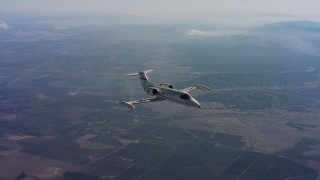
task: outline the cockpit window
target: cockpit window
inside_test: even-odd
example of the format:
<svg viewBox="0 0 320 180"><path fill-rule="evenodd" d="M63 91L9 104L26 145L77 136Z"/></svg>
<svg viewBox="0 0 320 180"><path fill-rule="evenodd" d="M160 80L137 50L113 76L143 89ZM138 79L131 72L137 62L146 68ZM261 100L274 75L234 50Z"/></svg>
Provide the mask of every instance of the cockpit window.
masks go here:
<svg viewBox="0 0 320 180"><path fill-rule="evenodd" d="M190 96L187 94L184 94L180 95L181 100L182 99L186 99L184 100L190 99Z"/></svg>

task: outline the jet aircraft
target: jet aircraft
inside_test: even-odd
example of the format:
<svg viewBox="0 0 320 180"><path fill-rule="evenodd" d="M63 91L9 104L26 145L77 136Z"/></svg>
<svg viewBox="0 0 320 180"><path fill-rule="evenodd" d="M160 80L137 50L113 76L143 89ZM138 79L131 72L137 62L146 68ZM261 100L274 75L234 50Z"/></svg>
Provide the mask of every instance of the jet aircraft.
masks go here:
<svg viewBox="0 0 320 180"><path fill-rule="evenodd" d="M205 91L210 91L210 88L206 86L198 84L194 84L190 87L184 89L178 90L179 89L174 89L173 85L169 83L162 83L159 85L155 85L149 81L148 76L147 78L147 73L148 73L154 70L152 69L144 71L142 71L137 73L127 74L125 74L130 76L139 75L142 87L146 93L153 96L154 97L139 100L129 101L121 101L120 103L126 107L130 108L131 109L135 109L135 104L147 103L152 102L167 100L173 102L187 106L196 107L200 108L201 107L199 102L188 93L197 89L199 89Z"/></svg>

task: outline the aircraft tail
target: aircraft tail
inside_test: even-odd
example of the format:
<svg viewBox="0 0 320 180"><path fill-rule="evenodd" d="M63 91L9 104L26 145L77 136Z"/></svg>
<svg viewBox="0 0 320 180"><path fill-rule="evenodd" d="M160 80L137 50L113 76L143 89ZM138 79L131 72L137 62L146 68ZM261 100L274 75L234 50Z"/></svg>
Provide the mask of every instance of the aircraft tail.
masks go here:
<svg viewBox="0 0 320 180"><path fill-rule="evenodd" d="M149 82L149 80L147 76L147 72L148 73L153 71L153 69L149 69L149 70L142 71L137 73L125 74L131 76L135 75L139 75L141 82L141 84L143 88L151 86L153 86L153 84Z"/></svg>

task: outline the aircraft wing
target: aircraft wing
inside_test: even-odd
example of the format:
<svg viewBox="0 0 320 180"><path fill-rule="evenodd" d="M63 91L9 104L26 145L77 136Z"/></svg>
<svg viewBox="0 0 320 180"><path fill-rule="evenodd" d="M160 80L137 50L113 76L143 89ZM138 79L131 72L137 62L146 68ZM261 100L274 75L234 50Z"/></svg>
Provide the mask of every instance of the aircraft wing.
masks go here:
<svg viewBox="0 0 320 180"><path fill-rule="evenodd" d="M198 88L192 86L184 89L181 89L181 91L191 92L192 91Z"/></svg>
<svg viewBox="0 0 320 180"><path fill-rule="evenodd" d="M134 103L135 104L147 103L152 102L166 100L158 97L153 97L151 98L143 99L139 100L129 101L121 101L120 103L125 106L132 109L135 109Z"/></svg>
<svg viewBox="0 0 320 180"><path fill-rule="evenodd" d="M183 91L190 92L195 90L198 89L205 91L210 91L210 88L206 86L198 84L194 84L190 87L188 87L184 89L181 89L181 91Z"/></svg>
<svg viewBox="0 0 320 180"><path fill-rule="evenodd" d="M151 97L153 98L141 99L142 100L129 101L133 104L138 104L152 102L165 100L163 98L155 97Z"/></svg>

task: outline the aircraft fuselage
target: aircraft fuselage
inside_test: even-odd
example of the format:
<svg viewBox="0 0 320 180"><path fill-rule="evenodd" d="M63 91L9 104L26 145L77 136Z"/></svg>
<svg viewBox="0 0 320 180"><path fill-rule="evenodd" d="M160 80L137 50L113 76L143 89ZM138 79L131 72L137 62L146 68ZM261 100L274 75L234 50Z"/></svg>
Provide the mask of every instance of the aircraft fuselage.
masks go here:
<svg viewBox="0 0 320 180"><path fill-rule="evenodd" d="M175 89L168 88L159 86L152 86L148 87L144 87L144 91L150 95L156 96L156 97L171 101L172 102L178 103L183 105L195 107L199 107L200 109L200 105L199 102L195 99L187 92Z"/></svg>

